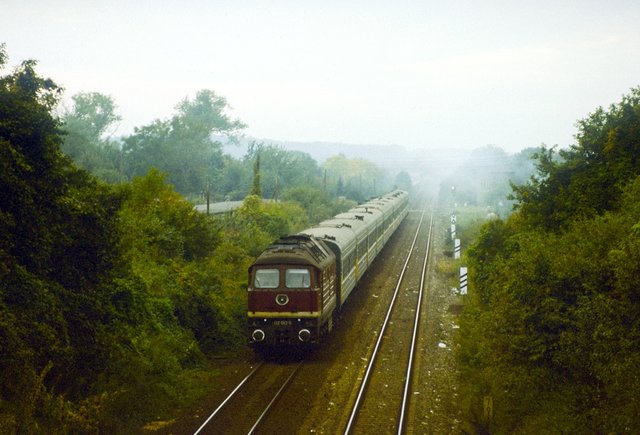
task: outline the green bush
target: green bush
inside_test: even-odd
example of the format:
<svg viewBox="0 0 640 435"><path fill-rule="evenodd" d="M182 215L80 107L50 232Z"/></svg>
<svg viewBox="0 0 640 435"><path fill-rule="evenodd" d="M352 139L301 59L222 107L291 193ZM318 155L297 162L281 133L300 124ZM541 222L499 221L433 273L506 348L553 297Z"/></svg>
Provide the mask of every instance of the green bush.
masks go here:
<svg viewBox="0 0 640 435"><path fill-rule="evenodd" d="M546 151L539 155L540 174L527 185L516 188L520 209L505 221L494 221L485 225L468 253L470 285L465 308L460 320L460 348L458 355L462 373L462 390L469 426L480 432L507 433L620 433L631 432L640 425L640 377L636 374L640 361L640 299L637 282L640 271L640 163L637 151L639 145L637 131L640 124L640 89L635 90L607 112L600 109L580 123L579 144L561 155L564 161L559 161ZM491 421L483 420L482 403L484 395L493 397L494 415Z"/></svg>

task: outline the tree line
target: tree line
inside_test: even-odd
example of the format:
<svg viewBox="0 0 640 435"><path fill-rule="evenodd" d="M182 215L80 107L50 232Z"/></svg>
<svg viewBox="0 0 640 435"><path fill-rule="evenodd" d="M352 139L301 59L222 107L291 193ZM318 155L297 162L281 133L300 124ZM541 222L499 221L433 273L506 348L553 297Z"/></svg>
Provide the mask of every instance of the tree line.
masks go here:
<svg viewBox="0 0 640 435"><path fill-rule="evenodd" d="M72 96L72 104L63 111L62 117L65 133L62 149L79 166L91 172L103 181L114 183L129 181L137 176L143 176L153 167L166 174L167 180L179 193L195 201L207 191L215 201L240 200L254 190L254 166L260 158L260 189L263 197L278 200L287 189L294 186L307 185L318 187L333 195L344 196L359 201L384 193L391 188L391 180L387 173L372 163L361 159L349 159L341 154L330 158L320 166L308 153L286 150L276 145L253 141L249 142L245 155L238 159L224 153L222 141L237 145L245 125L239 120L230 118L226 99L209 90L200 90L193 99L184 98L175 108L176 114L165 120L157 119L148 125L135 128L131 135L115 138L113 134L120 119L115 101L109 96L94 92L84 92Z"/></svg>
<svg viewBox="0 0 640 435"><path fill-rule="evenodd" d="M469 425L468 430L479 433L632 433L640 426L640 376L640 292L637 279L640 267L640 87L635 89L607 109L599 108L578 123L577 143L565 151L544 147L535 154L537 172L528 182L513 186L514 213L504 220L494 220L483 226L477 239L468 253L470 288L460 323L460 348L458 353L463 389L460 394ZM492 412L484 405L492 402Z"/></svg>
<svg viewBox="0 0 640 435"><path fill-rule="evenodd" d="M0 433L105 433L136 432L145 422L164 417L198 398L216 380L208 358L218 353L242 348L245 343L246 269L265 246L283 234L294 233L356 204L348 198L336 199L335 186L324 185L323 170L309 156L262 144L253 144L244 160L237 160L225 155L211 133L234 134L244 124L225 115L226 101L211 91L198 92L195 99L181 101L173 118L136 129L132 135L115 140L110 134L117 119L112 99L99 94L78 94L71 110L55 115L63 91L54 82L37 74L35 61L25 61L0 79ZM247 198L234 216L215 217L196 212L185 196L197 197L209 181L216 187L216 198ZM257 195L250 195L254 163L260 155L261 194L284 200L265 204ZM6 48L0 43L0 70L7 65Z"/></svg>

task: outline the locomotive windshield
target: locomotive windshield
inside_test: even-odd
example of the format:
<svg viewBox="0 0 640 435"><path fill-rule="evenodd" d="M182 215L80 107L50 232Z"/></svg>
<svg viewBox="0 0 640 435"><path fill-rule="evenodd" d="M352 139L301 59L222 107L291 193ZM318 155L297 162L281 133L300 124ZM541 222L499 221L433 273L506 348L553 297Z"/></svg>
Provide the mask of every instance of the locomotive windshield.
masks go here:
<svg viewBox="0 0 640 435"><path fill-rule="evenodd" d="M255 275L254 284L256 288L279 288L279 269L256 269Z"/></svg>
<svg viewBox="0 0 640 435"><path fill-rule="evenodd" d="M285 277L285 288L292 289L311 288L311 275L309 269L297 268L288 268L283 270ZM254 287L258 289L275 289L280 287L280 269L274 268L258 268L255 270L254 283Z"/></svg>
<svg viewBox="0 0 640 435"><path fill-rule="evenodd" d="M309 270L305 269L290 269L292 268L286 270L285 279L285 284L287 288L310 288L310 275Z"/></svg>

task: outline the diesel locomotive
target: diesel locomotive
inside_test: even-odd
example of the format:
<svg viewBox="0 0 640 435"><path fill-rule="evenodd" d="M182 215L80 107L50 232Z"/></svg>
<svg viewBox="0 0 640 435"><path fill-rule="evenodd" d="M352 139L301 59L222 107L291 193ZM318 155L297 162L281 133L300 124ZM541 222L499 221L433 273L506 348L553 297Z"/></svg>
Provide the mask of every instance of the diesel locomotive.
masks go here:
<svg viewBox="0 0 640 435"><path fill-rule="evenodd" d="M248 269L248 332L250 344L258 351L288 346L311 346L319 344L332 329L339 311L363 275L407 214L409 199L407 191L397 190L369 201L297 234L281 237L266 249Z"/></svg>

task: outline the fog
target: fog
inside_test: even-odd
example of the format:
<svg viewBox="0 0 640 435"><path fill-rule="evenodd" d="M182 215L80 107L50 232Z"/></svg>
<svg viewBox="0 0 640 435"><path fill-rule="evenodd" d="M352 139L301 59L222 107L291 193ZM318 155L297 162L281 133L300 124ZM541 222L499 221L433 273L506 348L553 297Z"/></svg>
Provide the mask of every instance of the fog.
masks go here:
<svg viewBox="0 0 640 435"><path fill-rule="evenodd" d="M4 0L0 9L0 42L6 42L10 66L26 59L37 59L40 74L51 78L66 89L65 99L79 92L98 92L112 96L122 117L117 133L124 136L156 119L168 119L179 101L207 88L226 98L235 116L248 125L245 135L274 142L399 146L404 153L387 152L391 166L397 158L411 164L424 161L415 156L436 157L443 150L457 150L437 167L453 165L464 152L491 144L510 152L541 145L572 145L576 122L600 106L608 106L640 83L640 3L633 1L470 2L400 1L309 2L209 1L200 0L127 2Z"/></svg>

